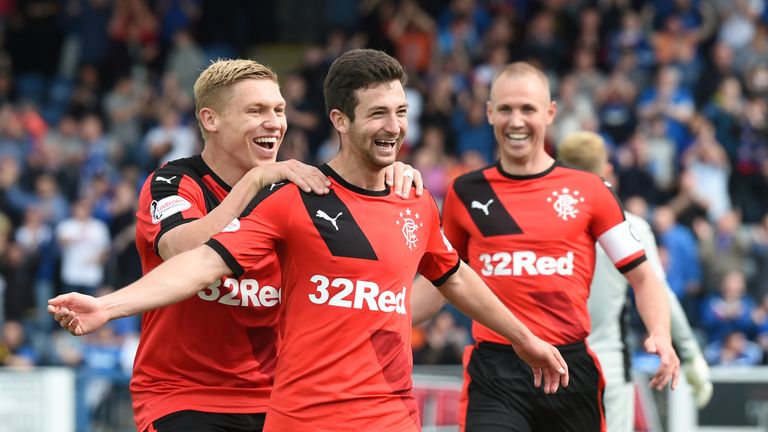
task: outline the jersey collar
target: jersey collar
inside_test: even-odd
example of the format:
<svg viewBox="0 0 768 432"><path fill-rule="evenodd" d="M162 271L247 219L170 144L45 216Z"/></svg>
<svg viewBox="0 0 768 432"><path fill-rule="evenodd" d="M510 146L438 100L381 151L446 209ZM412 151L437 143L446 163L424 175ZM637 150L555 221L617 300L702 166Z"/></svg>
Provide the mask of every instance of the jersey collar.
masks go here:
<svg viewBox="0 0 768 432"><path fill-rule="evenodd" d="M362 188L348 182L332 169L327 163L319 167L320 170L329 177L333 178L339 185L349 190L358 194L370 196L378 196L376 197L387 196L390 194L390 188L386 187L385 189L376 191Z"/></svg>
<svg viewBox="0 0 768 432"><path fill-rule="evenodd" d="M551 166L545 170L539 173L522 175L515 175L508 173L504 171L502 166L500 160L498 160L494 165L500 174L505 177L510 179L517 180L527 180L540 178L545 176L552 172L556 167L560 166L560 161L555 160Z"/></svg>

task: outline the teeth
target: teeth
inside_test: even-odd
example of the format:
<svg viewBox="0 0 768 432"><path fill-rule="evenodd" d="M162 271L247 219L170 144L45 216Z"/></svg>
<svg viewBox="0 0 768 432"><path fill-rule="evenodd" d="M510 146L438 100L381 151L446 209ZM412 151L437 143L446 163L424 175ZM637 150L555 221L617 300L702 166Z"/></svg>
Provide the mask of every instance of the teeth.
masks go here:
<svg viewBox="0 0 768 432"><path fill-rule="evenodd" d="M275 145L277 142L277 137L261 137L253 139L255 140L253 141L260 146L268 149L272 149Z"/></svg>
<svg viewBox="0 0 768 432"><path fill-rule="evenodd" d="M375 139L374 141L376 145L383 146L393 146L397 143L397 139L388 140L380 139Z"/></svg>
<svg viewBox="0 0 768 432"><path fill-rule="evenodd" d="M528 134L516 133L509 133L505 135L508 139L515 140L525 140L529 136Z"/></svg>

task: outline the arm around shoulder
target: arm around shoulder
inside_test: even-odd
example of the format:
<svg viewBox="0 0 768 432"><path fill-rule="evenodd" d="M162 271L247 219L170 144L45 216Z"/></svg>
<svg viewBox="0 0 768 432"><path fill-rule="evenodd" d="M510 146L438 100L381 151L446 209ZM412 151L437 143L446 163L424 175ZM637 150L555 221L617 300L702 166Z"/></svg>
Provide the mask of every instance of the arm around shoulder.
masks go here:
<svg viewBox="0 0 768 432"><path fill-rule="evenodd" d="M173 228L162 235L158 242L158 254L164 259L168 259L181 253L195 248L202 245L212 236L222 231L231 221L239 216L263 185L263 177L256 175L252 169L233 187L231 191L216 208L204 216L191 222Z"/></svg>

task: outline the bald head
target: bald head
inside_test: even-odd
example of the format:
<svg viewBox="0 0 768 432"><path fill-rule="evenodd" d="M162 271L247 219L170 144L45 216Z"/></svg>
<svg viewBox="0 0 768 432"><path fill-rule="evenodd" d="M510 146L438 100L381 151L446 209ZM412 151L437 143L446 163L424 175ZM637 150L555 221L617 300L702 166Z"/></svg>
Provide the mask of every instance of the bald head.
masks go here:
<svg viewBox="0 0 768 432"><path fill-rule="evenodd" d="M550 92L549 81L545 74L538 68L526 62L515 62L508 65L494 76L491 85L491 97L493 97L494 92L497 82L501 79L525 79L533 77L539 80L546 93L547 102L551 101L551 96Z"/></svg>
<svg viewBox="0 0 768 432"><path fill-rule="evenodd" d="M577 168L592 172L600 176L606 176L607 152L604 140L601 136L595 133L586 131L579 131L568 134L560 144L557 149L558 158L564 163Z"/></svg>

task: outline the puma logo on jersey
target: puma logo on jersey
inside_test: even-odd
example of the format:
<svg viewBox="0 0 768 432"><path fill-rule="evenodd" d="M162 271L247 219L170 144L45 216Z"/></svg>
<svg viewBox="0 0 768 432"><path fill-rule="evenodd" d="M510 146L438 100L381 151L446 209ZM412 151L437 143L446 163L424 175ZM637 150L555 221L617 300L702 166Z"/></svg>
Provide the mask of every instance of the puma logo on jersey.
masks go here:
<svg viewBox="0 0 768 432"><path fill-rule="evenodd" d="M332 223L332 224L338 232L338 228L336 220L342 215L342 212L340 212L335 216L337 217L332 218L325 212L322 210L317 210L316 215L316 217L326 220Z"/></svg>
<svg viewBox="0 0 768 432"><path fill-rule="evenodd" d="M269 191L271 192L275 187L283 185L286 182L279 182L275 183L272 183L270 186Z"/></svg>
<svg viewBox="0 0 768 432"><path fill-rule="evenodd" d="M495 201L493 200L495 199L490 199L484 204L473 200L471 203L471 208L474 209L478 209L482 210L485 215L488 216L489 214L488 206Z"/></svg>
<svg viewBox="0 0 768 432"><path fill-rule="evenodd" d="M161 176L157 176L155 177L156 181L163 181L169 183L167 184L171 184L171 181L178 176L173 176L169 178L166 178Z"/></svg>

